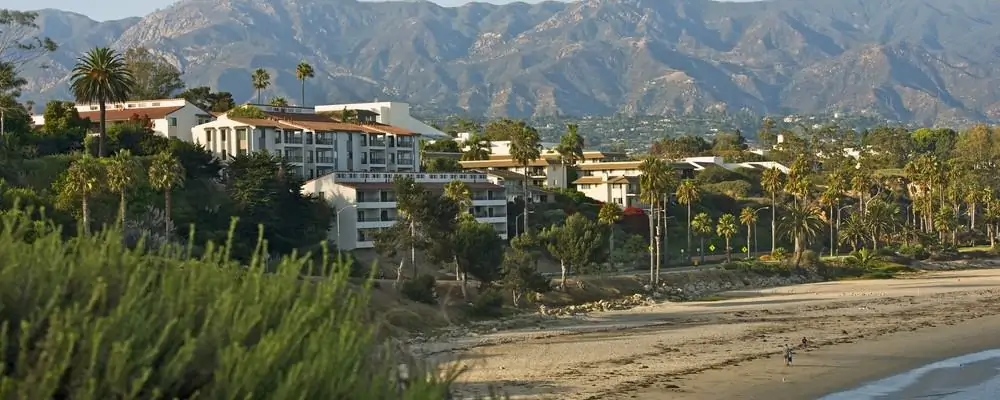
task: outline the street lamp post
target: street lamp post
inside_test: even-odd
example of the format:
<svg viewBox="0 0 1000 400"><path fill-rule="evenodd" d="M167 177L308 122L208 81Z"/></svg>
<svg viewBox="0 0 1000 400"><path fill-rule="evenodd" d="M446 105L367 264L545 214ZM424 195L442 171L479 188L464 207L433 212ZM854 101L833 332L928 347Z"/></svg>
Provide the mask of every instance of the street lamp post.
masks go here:
<svg viewBox="0 0 1000 400"><path fill-rule="evenodd" d="M759 253L758 238L759 224L756 223L756 216L758 212L763 210L770 209L770 206L764 206L754 210L753 215L755 216L754 221L755 221L754 226L754 246L753 253ZM749 252L748 248L748 259L751 258Z"/></svg>
<svg viewBox="0 0 1000 400"><path fill-rule="evenodd" d="M341 219L340 215L342 211L351 208L356 208L356 205L352 204L343 207L337 210L335 215L337 224L337 239L336 244L338 248L338 251L343 250L341 247L342 242L341 239Z"/></svg>
<svg viewBox="0 0 1000 400"><path fill-rule="evenodd" d="M842 217L842 211L845 209L852 208L854 205L845 205L847 206L840 207L837 211L836 231L835 235L830 235L832 236L831 241L831 245L833 248L832 252L834 256L839 255L839 248L833 243L835 238L839 242L840 225Z"/></svg>

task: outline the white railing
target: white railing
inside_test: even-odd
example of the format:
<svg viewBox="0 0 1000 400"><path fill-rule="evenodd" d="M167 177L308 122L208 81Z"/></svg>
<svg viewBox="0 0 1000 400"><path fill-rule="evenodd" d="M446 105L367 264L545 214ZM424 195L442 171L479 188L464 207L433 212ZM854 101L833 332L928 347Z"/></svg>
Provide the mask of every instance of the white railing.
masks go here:
<svg viewBox="0 0 1000 400"><path fill-rule="evenodd" d="M403 176L412 178L419 183L447 183L455 180L459 180L468 183L490 183L486 174L470 173L434 173L386 172L337 172L334 178L336 182L353 183L391 183L398 177Z"/></svg>

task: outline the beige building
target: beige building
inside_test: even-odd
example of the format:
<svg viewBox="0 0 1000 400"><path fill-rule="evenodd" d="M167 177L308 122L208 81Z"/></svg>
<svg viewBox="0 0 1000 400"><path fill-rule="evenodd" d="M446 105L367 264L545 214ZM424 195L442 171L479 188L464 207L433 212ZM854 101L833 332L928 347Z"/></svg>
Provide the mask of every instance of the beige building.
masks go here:
<svg viewBox="0 0 1000 400"><path fill-rule="evenodd" d="M132 101L123 103L114 103L106 105L105 119L108 124L136 120L148 119L152 129L157 135L169 138L175 138L190 142L192 141L192 127L214 120L214 116L182 98L180 99L165 99ZM99 106L95 104L77 104L76 108L81 118L89 119L94 125L93 130L99 130L100 116ZM34 125L44 125L45 120L43 115L32 115Z"/></svg>
<svg viewBox="0 0 1000 400"><path fill-rule="evenodd" d="M617 204L623 208L644 206L637 200L640 192L639 178L642 174L639 168L641 161L617 161L615 162L597 162L583 163L576 166L581 176L573 182L576 189L588 197L601 202L611 202ZM671 165L684 178L693 177L694 166L690 163L678 162Z"/></svg>
<svg viewBox="0 0 1000 400"><path fill-rule="evenodd" d="M464 182L471 188L473 202L471 211L479 222L491 224L500 237L507 239L507 200L504 187L491 183L486 175L472 172L454 173L395 173L373 172L336 172L306 182L303 186L304 193L316 194L330 203L335 213L336 224L331 229L329 237L343 250L374 248L374 236L381 230L392 227L397 221L397 207L393 181L399 176L411 176L417 183L434 191L442 191L446 184L456 180Z"/></svg>
<svg viewBox="0 0 1000 400"><path fill-rule="evenodd" d="M343 123L329 116L317 114L312 108L292 107L274 107L263 105L253 105L265 112L266 119L234 117L223 114L214 121L196 126L190 130L194 142L202 145L224 160L236 155L257 151L267 151L283 158L294 166L298 174L308 180L337 171L411 172L417 171L420 165L417 134L409 130L377 122L371 113L358 112L358 123Z"/></svg>
<svg viewBox="0 0 1000 400"><path fill-rule="evenodd" d="M530 185L542 188L556 189L561 188L569 188L571 183L568 179L570 166L566 165L562 160L560 154L554 150L543 150L539 158L529 163L527 167L514 160L510 154L491 154L489 160L465 161L460 162L463 168L473 170L479 170L487 173L505 171L527 176ZM578 166L622 159L627 159L625 154L594 151L584 151Z"/></svg>

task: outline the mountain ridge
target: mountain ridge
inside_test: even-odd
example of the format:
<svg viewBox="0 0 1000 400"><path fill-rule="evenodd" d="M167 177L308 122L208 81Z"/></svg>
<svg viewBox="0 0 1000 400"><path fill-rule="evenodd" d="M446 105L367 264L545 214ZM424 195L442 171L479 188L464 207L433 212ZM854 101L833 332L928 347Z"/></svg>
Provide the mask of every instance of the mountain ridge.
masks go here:
<svg viewBox="0 0 1000 400"><path fill-rule="evenodd" d="M102 22L58 10L40 10L40 33L58 41L62 48L44 61L50 68L27 71L26 98L66 97L68 85L65 78L75 58L91 47L105 44L120 49L136 46L153 48L181 69L189 86L205 85L232 92L239 101L252 99L249 72L258 67L271 71L273 86L264 93L298 102L299 85L293 67L303 59L315 67L317 77L307 83L307 103L397 100L444 112L463 112L493 116L655 114L748 110L758 113L872 112L894 119L929 123L1000 119L1000 44L1000 33L991 21L1000 20L1000 3L989 0L778 0L767 2L723 3L707 0L591 0L498 5L475 3L446 8L429 2L359 2L352 0L185 0L141 18Z"/></svg>

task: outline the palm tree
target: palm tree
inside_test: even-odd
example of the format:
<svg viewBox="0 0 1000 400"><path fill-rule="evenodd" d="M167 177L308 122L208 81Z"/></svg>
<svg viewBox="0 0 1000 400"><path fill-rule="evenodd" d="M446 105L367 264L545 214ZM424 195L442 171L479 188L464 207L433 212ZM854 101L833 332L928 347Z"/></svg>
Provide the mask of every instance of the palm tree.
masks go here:
<svg viewBox="0 0 1000 400"><path fill-rule="evenodd" d="M706 236L711 234L713 230L712 221L707 213L699 213L693 218L691 225L692 230L698 235L700 242L700 260L699 264L704 264L705 260L704 241Z"/></svg>
<svg viewBox="0 0 1000 400"><path fill-rule="evenodd" d="M716 233L720 236L724 237L725 241L727 262L731 261L731 252L730 239L737 231L737 221L734 215L726 213L719 218L716 228Z"/></svg>
<svg viewBox="0 0 1000 400"><path fill-rule="evenodd" d="M120 198L119 211L119 221L123 230L125 225L127 204L127 191L135 186L136 182L139 178L138 173L143 166L134 158L128 149L121 150L113 157L106 159L106 163L107 183L108 189L119 194Z"/></svg>
<svg viewBox="0 0 1000 400"><path fill-rule="evenodd" d="M684 179L678 187L675 194L679 203L684 204L687 208L687 242L686 253L691 260L691 240L692 204L700 199L700 191L696 183L690 179Z"/></svg>
<svg viewBox="0 0 1000 400"><path fill-rule="evenodd" d="M803 156L798 156L789 169L787 180L785 186L785 191L793 195L793 202L806 201L809 193L810 184L809 175L811 171L811 167L808 160Z"/></svg>
<svg viewBox="0 0 1000 400"><path fill-rule="evenodd" d="M287 107L289 104L287 100L283 97L278 96L280 97L275 97L271 99L270 104L271 106L278 107Z"/></svg>
<svg viewBox="0 0 1000 400"><path fill-rule="evenodd" d="M98 155L103 158L106 154L105 142L107 134L106 111L108 103L121 103L128 100L135 85L135 79L126 64L123 56L114 50L104 47L99 47L90 51L78 59L71 73L71 90L77 102L86 103L97 103L99 107L100 121L100 131L98 149Z"/></svg>
<svg viewBox="0 0 1000 400"><path fill-rule="evenodd" d="M262 99L262 91L267 89L271 83L271 76L265 69L261 68L257 68L252 74L251 79L253 88L257 91L257 103L261 105Z"/></svg>
<svg viewBox="0 0 1000 400"><path fill-rule="evenodd" d="M614 232L615 224L623 218L622 210L616 203L610 202L605 202L600 208L598 216L598 221L602 224L609 226L609 269L613 270L614 268L613 258L614 246Z"/></svg>
<svg viewBox="0 0 1000 400"><path fill-rule="evenodd" d="M85 154L83 157L71 164L66 173L65 178L65 189L80 196L81 202L81 216L82 232L89 235L90 229L90 214L89 201L91 196L101 191L105 183L104 169L100 162L96 159Z"/></svg>
<svg viewBox="0 0 1000 400"><path fill-rule="evenodd" d="M761 182L763 189L771 194L771 209L772 213L771 224L771 252L772 254L776 251L777 235L777 222L776 211L777 207L776 200L778 194L782 187L782 172L773 166L772 168L765 170L762 175Z"/></svg>
<svg viewBox="0 0 1000 400"><path fill-rule="evenodd" d="M525 176L529 175L527 170L529 165L540 157L540 135L534 128L521 121L516 124L516 128L511 136L510 151L512 159L521 165L524 170ZM530 198L528 187L528 179L526 178L523 182L524 205L523 224L524 226L523 233L528 233L530 229L530 225L528 221L528 205Z"/></svg>
<svg viewBox="0 0 1000 400"><path fill-rule="evenodd" d="M786 207L786 214L782 217L779 229L790 239L794 241L794 253L797 265L804 249L808 242L817 235L822 225L818 209L811 204L804 202L796 202L790 207Z"/></svg>
<svg viewBox="0 0 1000 400"><path fill-rule="evenodd" d="M578 132L578 125L574 124L567 124L567 132L561 137L560 142L556 149L565 165L574 165L583 159L583 150L585 146L585 140Z"/></svg>
<svg viewBox="0 0 1000 400"><path fill-rule="evenodd" d="M650 222L650 281L655 285L658 280L658 273L661 257L661 225L660 221L662 209L660 205L664 203L664 197L669 188L672 172L669 166L663 160L653 157L648 157L641 162L639 169L641 173L639 181L640 185L639 201L650 206L649 218Z"/></svg>
<svg viewBox="0 0 1000 400"><path fill-rule="evenodd" d="M463 152L461 157L462 161L467 161L488 160L491 153L491 144L483 135L473 132L465 143L467 150Z"/></svg>
<svg viewBox="0 0 1000 400"><path fill-rule="evenodd" d="M313 68L308 62L302 61L297 65L296 70L296 75L297 79L301 81L301 101L300 105L305 106L305 81L314 77L315 76L315 72Z"/></svg>
<svg viewBox="0 0 1000 400"><path fill-rule="evenodd" d="M756 213L754 209L749 207L744 207L741 211L739 218L740 223L747 226L747 259L753 258L751 256L751 238L753 234L753 227L757 221L757 217Z"/></svg>
<svg viewBox="0 0 1000 400"><path fill-rule="evenodd" d="M470 210L472 206L472 197L470 187L464 182L457 180L455 180L448 183L444 186L444 197L448 198L454 201L458 204L460 212L459 218L472 217Z"/></svg>
<svg viewBox="0 0 1000 400"><path fill-rule="evenodd" d="M172 193L173 189L184 186L185 170L177 158L169 152L164 151L154 155L148 172L149 183L156 190L164 192L165 207L164 211L165 219L165 228L166 236L170 237L172 226L171 212L172 208Z"/></svg>

